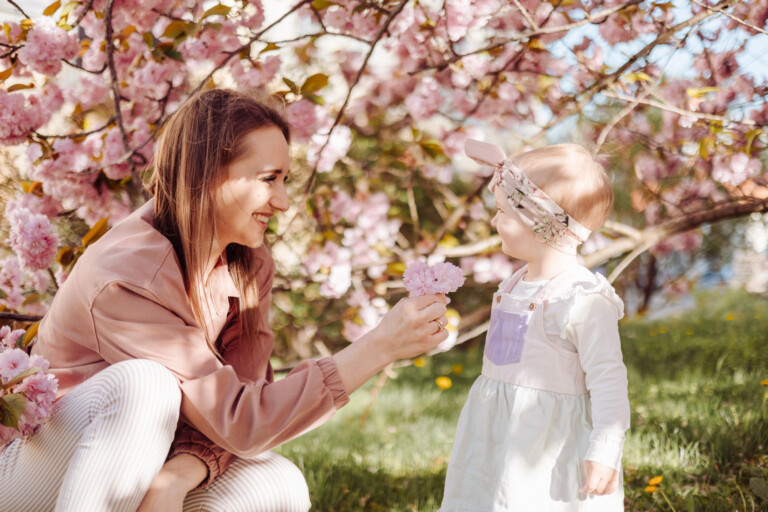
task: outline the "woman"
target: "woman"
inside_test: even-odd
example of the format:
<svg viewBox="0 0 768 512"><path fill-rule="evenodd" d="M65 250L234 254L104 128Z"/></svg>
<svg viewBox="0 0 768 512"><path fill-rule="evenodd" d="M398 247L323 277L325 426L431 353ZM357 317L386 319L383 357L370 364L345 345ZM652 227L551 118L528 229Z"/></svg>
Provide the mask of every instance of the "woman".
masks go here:
<svg viewBox="0 0 768 512"><path fill-rule="evenodd" d="M169 121L158 144L154 172L148 187L154 197L87 250L55 297L32 351L47 358L60 384L60 396L50 420L31 438L14 442L0 455L0 476L3 482L0 510L164 510L202 510L251 511L306 510L310 507L306 484L297 467L269 450L320 424L348 401L348 395L390 362L422 353L446 339L445 296L435 295L400 300L373 331L331 357L305 361L276 383L268 360L274 343L268 320L274 264L262 239L270 217L290 205L285 185L289 172L289 127L276 111L249 96L230 91L210 90L191 97Z"/></svg>

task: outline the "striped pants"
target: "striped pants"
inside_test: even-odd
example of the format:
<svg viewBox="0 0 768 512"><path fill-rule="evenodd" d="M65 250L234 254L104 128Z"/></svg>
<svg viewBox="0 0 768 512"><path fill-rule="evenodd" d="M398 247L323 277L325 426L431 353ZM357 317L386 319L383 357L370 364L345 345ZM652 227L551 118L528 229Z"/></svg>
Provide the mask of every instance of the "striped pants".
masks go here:
<svg viewBox="0 0 768 512"><path fill-rule="evenodd" d="M165 461L173 438L179 414L181 397L177 381L164 366L148 360L130 360L113 365L94 376L57 401L49 420L31 437L13 441L0 454L0 512L43 512L54 511L101 512L136 511L151 482ZM272 452L267 452L253 459L238 459L206 488L194 490L188 494L184 504L184 512L306 512L310 507L307 485L299 469L286 459Z"/></svg>

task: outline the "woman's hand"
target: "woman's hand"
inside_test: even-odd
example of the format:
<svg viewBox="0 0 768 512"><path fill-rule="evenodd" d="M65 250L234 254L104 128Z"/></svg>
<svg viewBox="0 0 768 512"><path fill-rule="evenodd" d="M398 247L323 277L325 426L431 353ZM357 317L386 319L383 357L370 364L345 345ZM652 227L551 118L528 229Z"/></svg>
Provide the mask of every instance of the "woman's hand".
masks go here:
<svg viewBox="0 0 768 512"><path fill-rule="evenodd" d="M384 316L379 324L371 333L380 338L378 342L380 350L386 351L392 361L414 357L429 351L447 338L446 296L441 294L433 294L422 296L402 299Z"/></svg>
<svg viewBox="0 0 768 512"><path fill-rule="evenodd" d="M377 327L333 356L347 392L351 393L388 364L396 360L414 357L429 351L447 338L446 297L442 293L402 299L385 315Z"/></svg>
<svg viewBox="0 0 768 512"><path fill-rule="evenodd" d="M580 493L591 495L606 495L614 493L618 489L619 483L619 472L610 467L594 461L584 460L584 466L586 478L585 483L580 489Z"/></svg>
<svg viewBox="0 0 768 512"><path fill-rule="evenodd" d="M137 512L182 512L184 500L187 494L205 479L208 473L208 469L204 462L191 454L181 453L166 462L153 480L148 491L141 503Z"/></svg>

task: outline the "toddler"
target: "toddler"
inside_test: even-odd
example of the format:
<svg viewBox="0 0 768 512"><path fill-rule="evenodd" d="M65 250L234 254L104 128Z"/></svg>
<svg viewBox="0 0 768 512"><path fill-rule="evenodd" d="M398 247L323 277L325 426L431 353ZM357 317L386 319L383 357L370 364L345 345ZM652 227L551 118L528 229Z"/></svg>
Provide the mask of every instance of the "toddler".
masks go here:
<svg viewBox="0 0 768 512"><path fill-rule="evenodd" d="M617 322L623 315L623 304L608 281L578 264L576 249L608 216L614 200L610 182L602 166L593 160L589 152L577 144L560 144L529 151L508 160L499 147L468 139L465 150L474 160L496 167L491 186L498 210L491 223L501 236L503 253L528 263L501 283L493 298L491 320L485 344L482 373L472 387L460 417L447 475L441 511L587 512L624 510L621 462L625 431L630 427L626 369L623 363Z"/></svg>

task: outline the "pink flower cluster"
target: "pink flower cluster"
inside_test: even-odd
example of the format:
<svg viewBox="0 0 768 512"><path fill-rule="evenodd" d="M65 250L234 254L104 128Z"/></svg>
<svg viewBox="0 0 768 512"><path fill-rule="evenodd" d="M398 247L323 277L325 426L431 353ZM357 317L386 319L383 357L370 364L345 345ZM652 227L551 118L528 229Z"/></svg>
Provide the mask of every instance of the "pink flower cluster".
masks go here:
<svg viewBox="0 0 768 512"><path fill-rule="evenodd" d="M11 226L9 235L11 246L18 256L22 266L26 270L44 270L52 265L57 255L59 238L47 217L41 214L35 214L24 208L17 208L9 211L8 218Z"/></svg>
<svg viewBox="0 0 768 512"><path fill-rule="evenodd" d="M68 32L57 26L56 22L50 17L46 16L36 19L26 38L26 44L19 50L18 55L19 60L32 70L48 76L55 76L62 70L62 59L72 59L77 55L79 48L76 31Z"/></svg>
<svg viewBox="0 0 768 512"><path fill-rule="evenodd" d="M454 292L463 285L465 280L462 270L457 266L447 262L443 262L430 266L420 260L415 260L408 264L403 276L403 282L411 297L436 293L443 294Z"/></svg>
<svg viewBox="0 0 768 512"><path fill-rule="evenodd" d="M15 347L19 337L24 334L23 330L12 330L6 325L0 328L0 398L6 398L0 405L4 418L10 418L10 422L4 422L0 427L0 448L19 436L30 435L50 414L58 386L58 381L53 375L44 373L50 366L46 359L38 355L30 356L23 350ZM13 403L23 402L23 407L14 408L11 414L6 414L7 403L12 398L16 399ZM18 424L14 420L15 415L18 419Z"/></svg>

